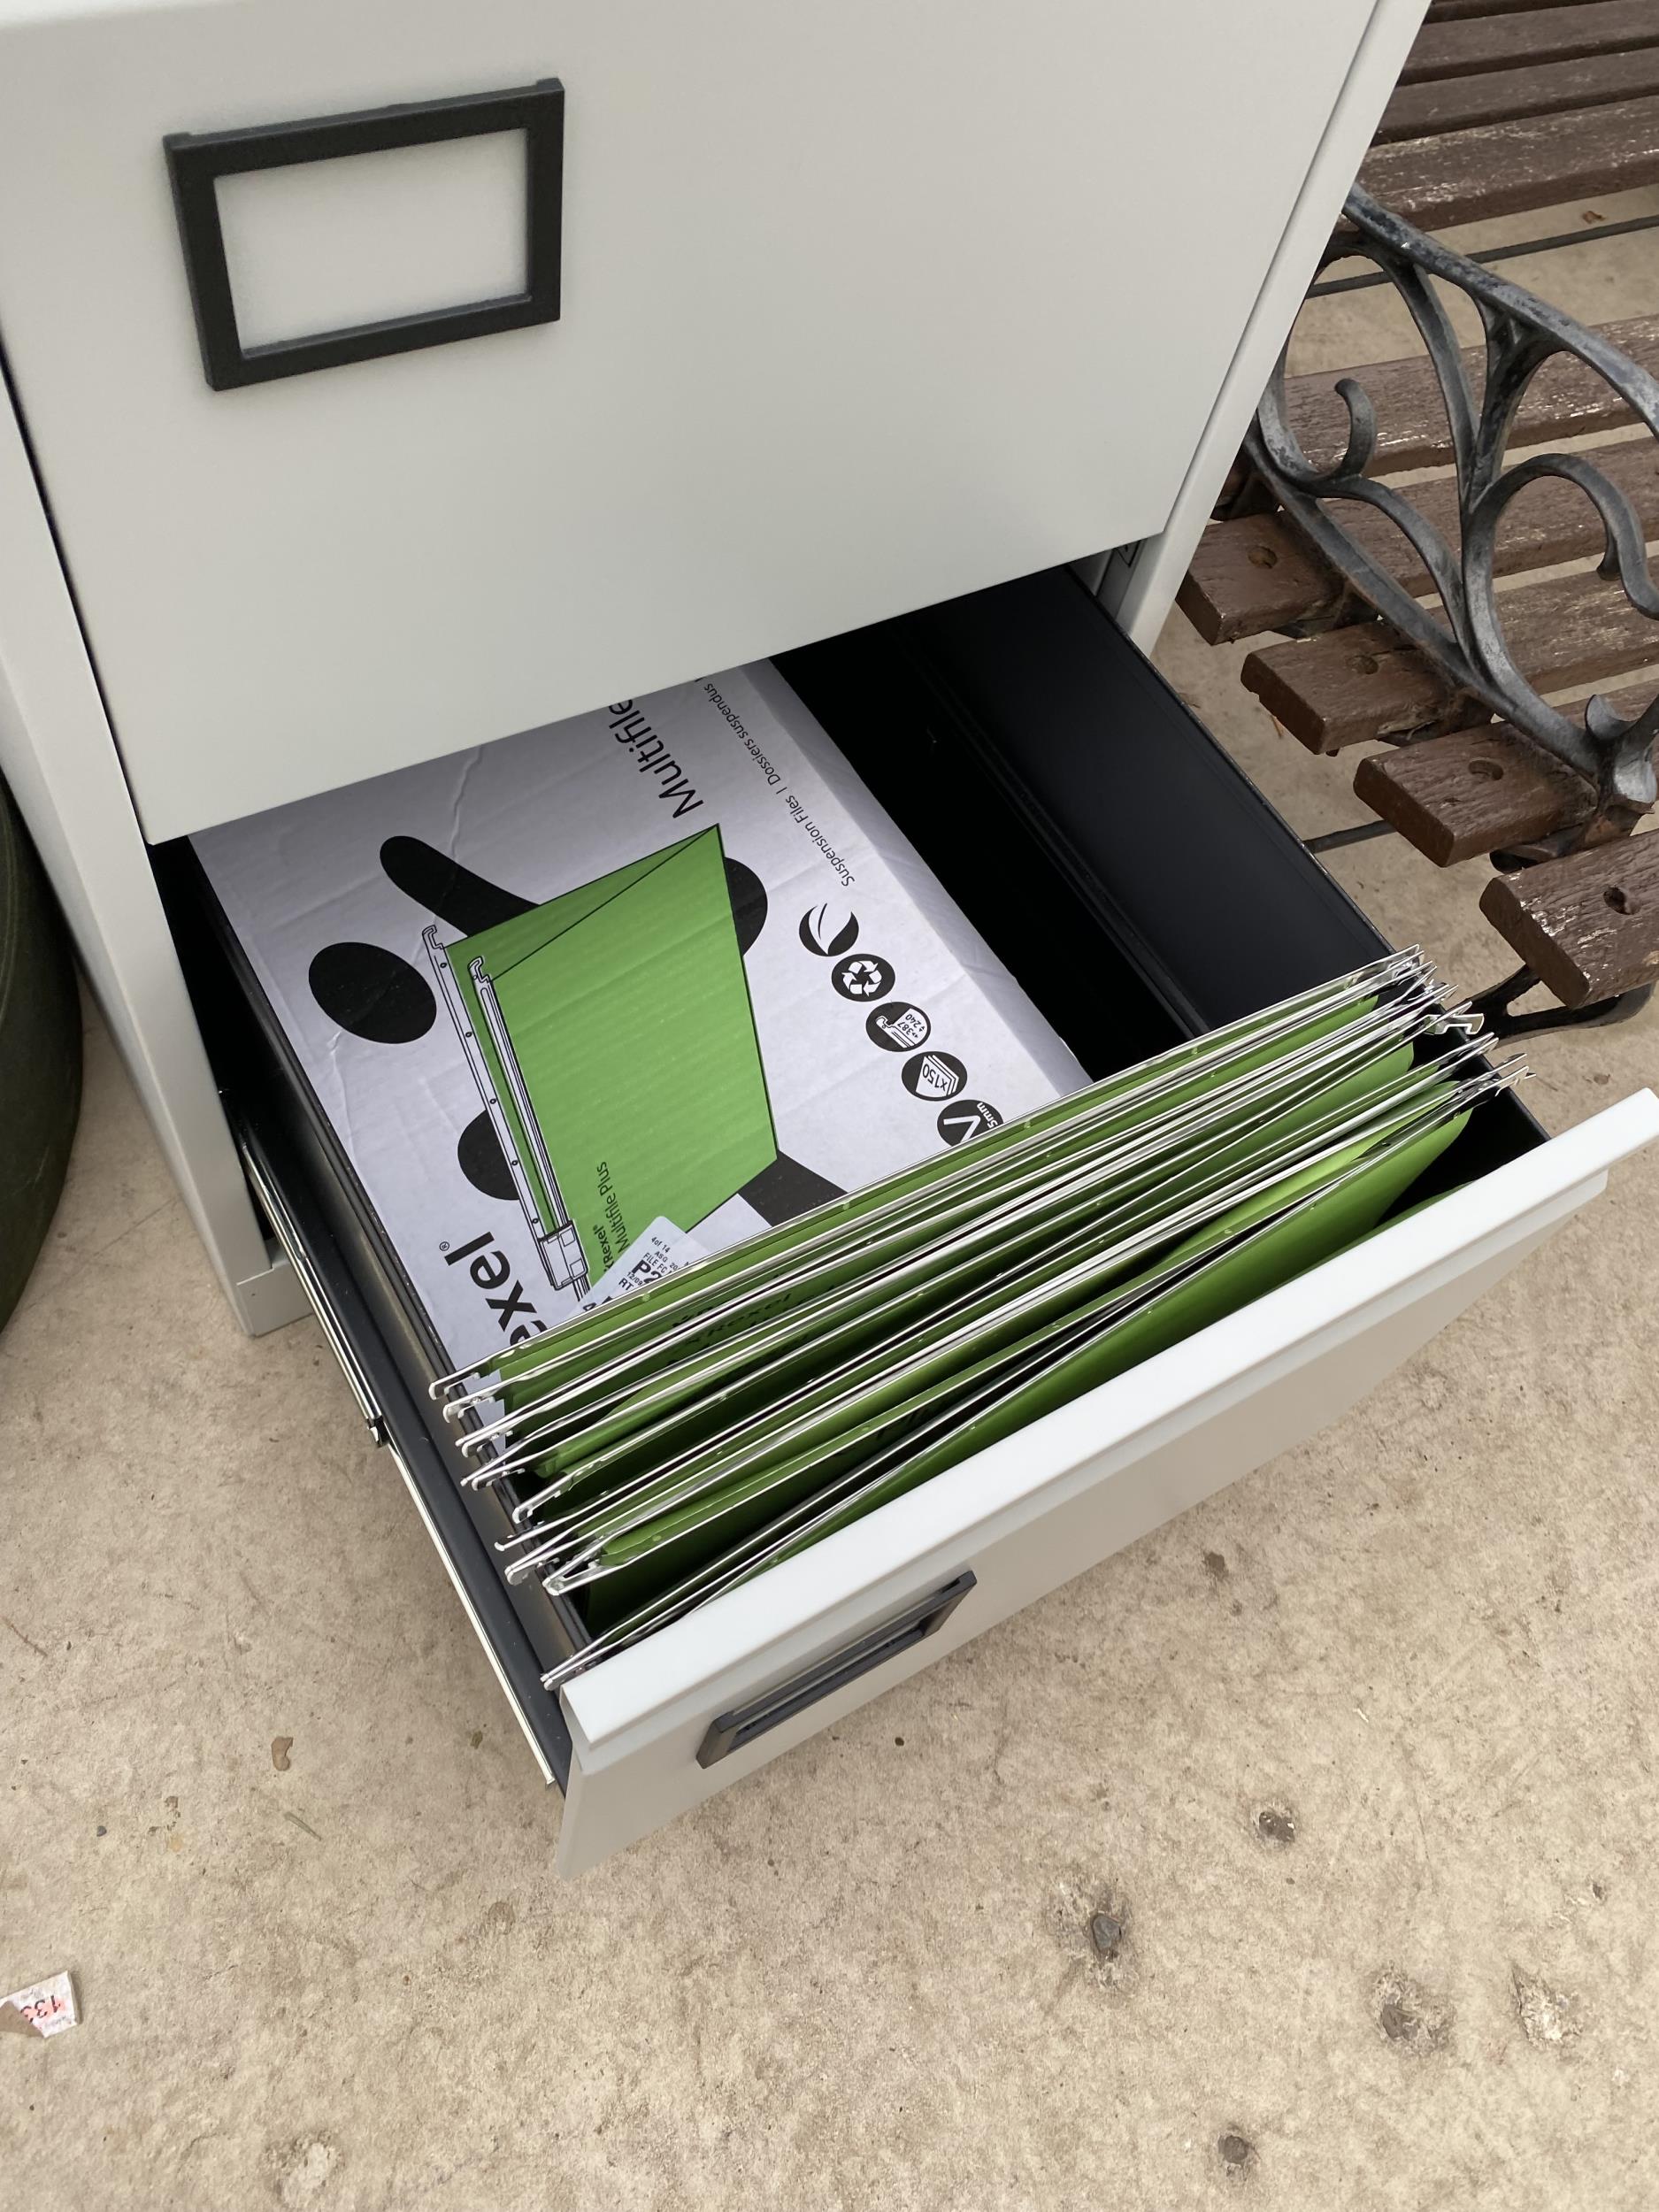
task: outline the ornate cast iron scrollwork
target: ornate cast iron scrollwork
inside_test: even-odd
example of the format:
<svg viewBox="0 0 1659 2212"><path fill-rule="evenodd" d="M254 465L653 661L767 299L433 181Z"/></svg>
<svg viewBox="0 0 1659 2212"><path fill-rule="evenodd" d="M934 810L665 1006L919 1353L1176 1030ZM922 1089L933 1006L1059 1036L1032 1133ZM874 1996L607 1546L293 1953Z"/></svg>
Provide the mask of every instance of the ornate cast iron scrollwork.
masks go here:
<svg viewBox="0 0 1659 2212"><path fill-rule="evenodd" d="M1503 465L1515 414L1540 366L1558 354L1571 355L1613 388L1647 429L1659 437L1659 382L1590 328L1402 221L1356 188L1325 259L1362 257L1374 263L1403 298L1425 346L1445 403L1457 482L1461 545L1453 549L1398 488L1366 477L1379 434L1375 409L1361 384L1347 376L1334 386L1348 411L1348 437L1342 455L1327 468L1309 460L1286 418L1285 360L1282 355L1246 446L1251 467L1344 581L1441 671L1455 688L1510 723L1592 786L1595 813L1571 838L1576 846L1630 829L1656 799L1652 746L1659 727L1659 699L1626 721L1600 695L1587 702L1582 717L1546 703L1517 666L1506 641L1494 576L1494 549L1500 518L1523 486L1544 477L1574 483L1599 511L1606 543L1599 573L1618 583L1637 610L1659 622L1659 593L1648 569L1642 527L1627 497L1584 453L1538 452ZM1380 511L1409 541L1431 578L1445 618L1418 601L1346 533L1327 503L1353 500ZM1475 304L1486 334L1486 373L1478 399L1434 279L1453 285Z"/></svg>

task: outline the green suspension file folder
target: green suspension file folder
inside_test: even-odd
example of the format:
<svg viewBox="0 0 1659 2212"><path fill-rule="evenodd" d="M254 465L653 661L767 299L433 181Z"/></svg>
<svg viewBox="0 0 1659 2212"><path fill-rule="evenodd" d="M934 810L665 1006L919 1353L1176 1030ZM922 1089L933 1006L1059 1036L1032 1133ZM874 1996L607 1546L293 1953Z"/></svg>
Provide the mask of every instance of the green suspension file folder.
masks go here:
<svg viewBox="0 0 1659 2212"><path fill-rule="evenodd" d="M446 948L428 928L426 948L551 1279L583 1294L659 1217L687 1231L771 1164L778 1154L760 1050L728 890L719 829L715 826Z"/></svg>

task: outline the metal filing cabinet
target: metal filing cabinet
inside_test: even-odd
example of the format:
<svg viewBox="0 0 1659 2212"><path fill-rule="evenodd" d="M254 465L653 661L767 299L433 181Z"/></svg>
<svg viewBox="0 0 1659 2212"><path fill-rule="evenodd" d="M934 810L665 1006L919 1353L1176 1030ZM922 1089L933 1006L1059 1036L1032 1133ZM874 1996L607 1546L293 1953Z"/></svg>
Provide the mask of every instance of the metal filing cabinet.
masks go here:
<svg viewBox="0 0 1659 2212"><path fill-rule="evenodd" d="M191 920L176 841L208 826L751 658L777 655L834 735L863 728L872 780L903 821L907 751L923 730L1019 797L1024 869L1090 972L1136 998L1158 1036L1187 1034L1365 959L1379 941L1142 661L1423 11L1422 0L920 0L813 9L743 0L603 9L540 0L230 0L102 10L7 0L0 16L0 760L60 891L86 964L228 1294L253 1331L317 1306L367 1422L395 1455L543 1770L567 1789L559 1863L586 1867L1333 1417L1601 1187L1609 1165L1659 1126L1652 1100L1632 1100L1555 1142L1506 1107L1448 1198L550 1694L544 1621L498 1574L491 1525L426 1395L433 1349L246 976ZM1151 866L1146 826L1176 809L1191 853L1181 887Z"/></svg>

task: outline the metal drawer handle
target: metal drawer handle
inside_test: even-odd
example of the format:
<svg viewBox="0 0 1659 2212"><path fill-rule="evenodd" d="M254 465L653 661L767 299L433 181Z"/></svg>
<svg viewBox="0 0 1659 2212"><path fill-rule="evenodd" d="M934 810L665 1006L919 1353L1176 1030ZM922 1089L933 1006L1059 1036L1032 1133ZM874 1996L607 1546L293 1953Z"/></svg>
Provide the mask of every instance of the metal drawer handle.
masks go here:
<svg viewBox="0 0 1659 2212"><path fill-rule="evenodd" d="M719 1715L710 1724L697 1752L698 1763L705 1769L870 1671L935 1633L978 1581L972 1570L966 1570L947 1585L916 1601L883 1625L746 1704Z"/></svg>

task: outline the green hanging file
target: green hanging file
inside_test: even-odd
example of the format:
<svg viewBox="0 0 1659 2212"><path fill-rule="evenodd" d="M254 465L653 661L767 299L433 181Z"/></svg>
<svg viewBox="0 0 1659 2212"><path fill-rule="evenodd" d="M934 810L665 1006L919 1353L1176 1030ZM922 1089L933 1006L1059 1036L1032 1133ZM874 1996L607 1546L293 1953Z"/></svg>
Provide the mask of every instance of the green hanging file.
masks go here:
<svg viewBox="0 0 1659 2212"><path fill-rule="evenodd" d="M715 826L441 950L450 987L446 995L539 1240L556 1250L565 1276L581 1294L657 1222L687 1231L772 1163L778 1149L750 998L730 902L719 829Z"/></svg>

